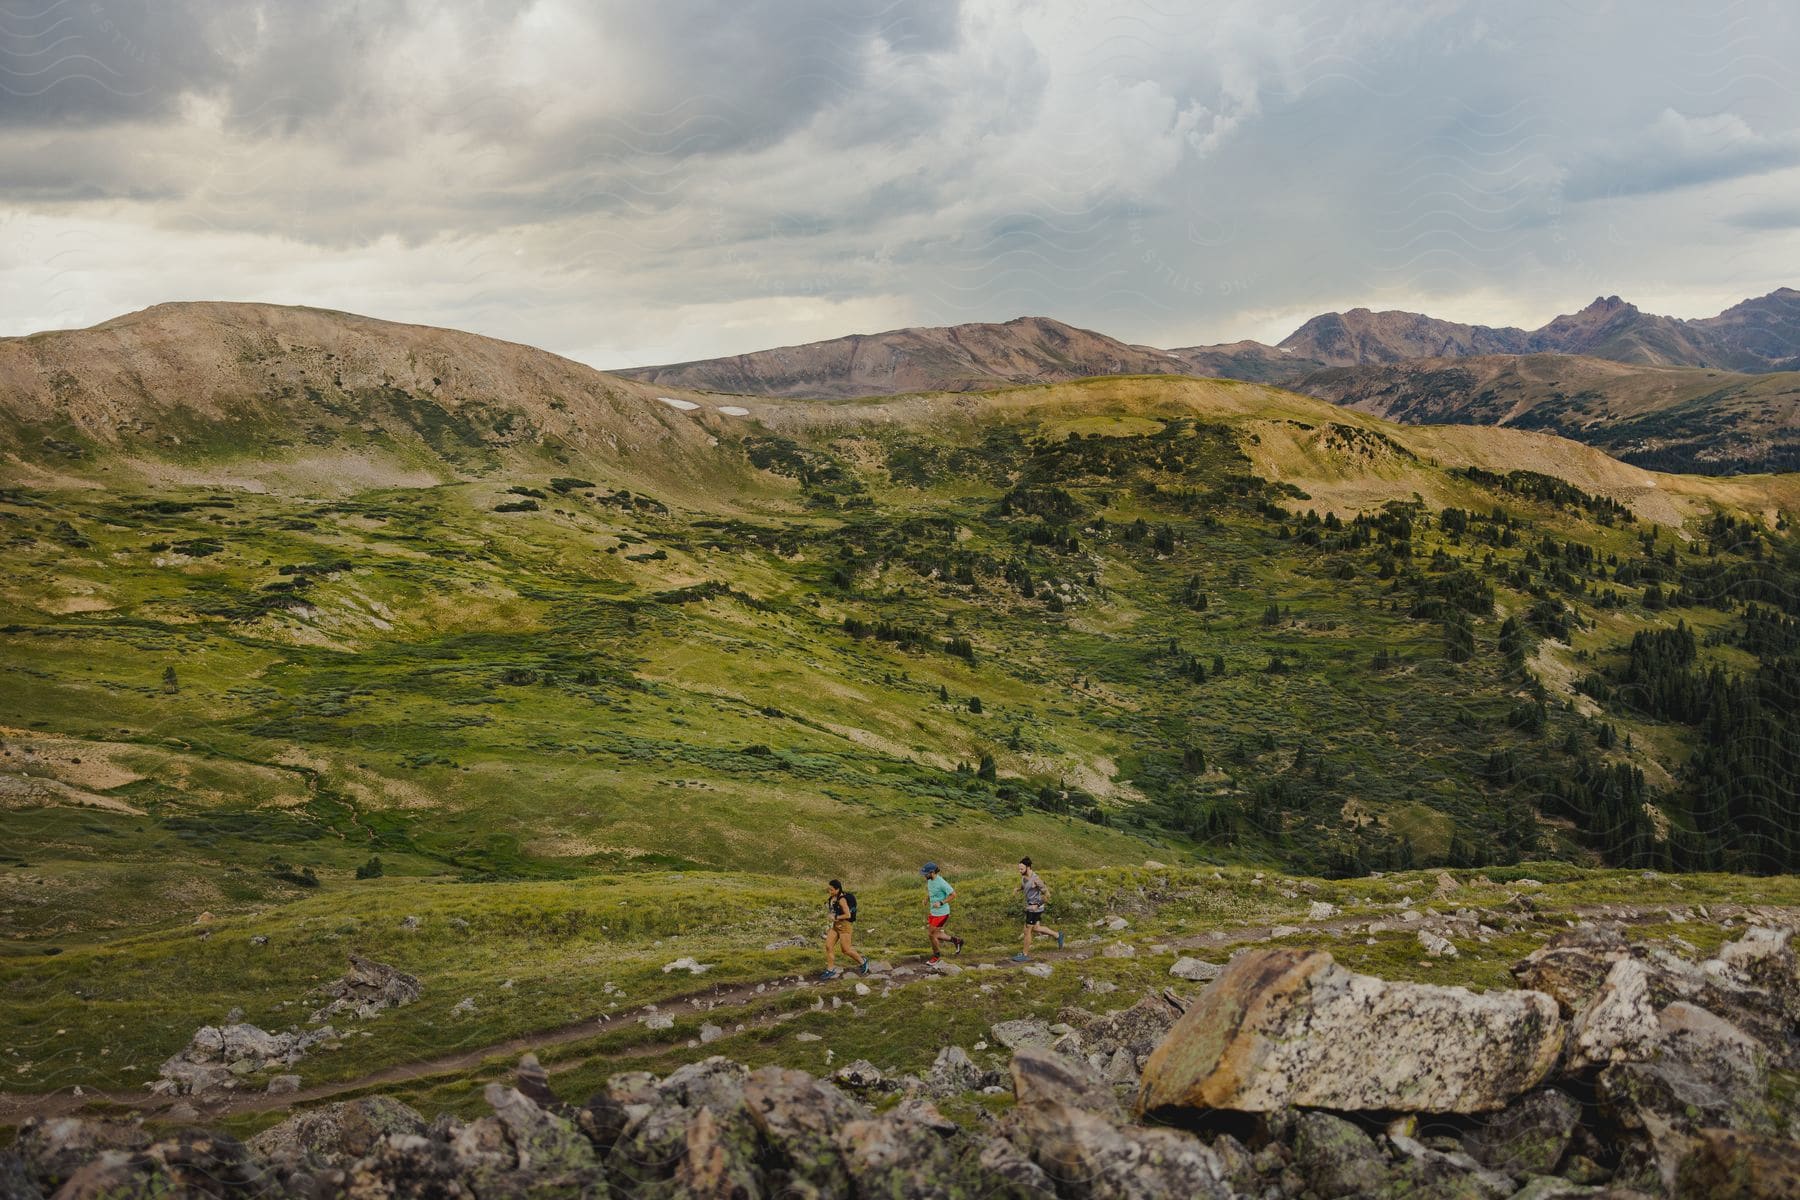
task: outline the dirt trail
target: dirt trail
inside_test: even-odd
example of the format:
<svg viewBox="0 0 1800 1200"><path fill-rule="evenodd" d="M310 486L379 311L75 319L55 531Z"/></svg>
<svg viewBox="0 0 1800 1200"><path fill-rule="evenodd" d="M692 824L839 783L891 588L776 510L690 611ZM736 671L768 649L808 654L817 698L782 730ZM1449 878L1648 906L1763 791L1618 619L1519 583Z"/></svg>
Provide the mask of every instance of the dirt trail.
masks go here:
<svg viewBox="0 0 1800 1200"><path fill-rule="evenodd" d="M356 1093L468 1070L490 1060L514 1058L549 1047L592 1038L638 1024L649 1009L637 1008L436 1056L380 1068L353 1079L323 1083L285 1094L245 1093L204 1100L189 1096L152 1096L140 1091L100 1091L0 1094L0 1127L16 1125L26 1117L70 1115L92 1106L122 1108L152 1120L179 1104L192 1105L201 1121L272 1110L302 1107ZM808 988L817 988L822 996L855 983L859 977L848 972L838 980L822 981L814 975L790 975L733 985L717 985L657 1002L657 1013L690 1015L733 1008ZM1177 950L1215 950L1268 940L1277 927L1315 934L1339 934L1381 918L1367 914L1317 921L1238 926L1156 941ZM1629 923L1665 919L1670 906L1594 905L1561 910L1581 918L1597 917ZM904 963L913 973L898 978L882 972L866 979L895 990L946 976L922 964ZM639 1042L614 1054L622 1062L687 1046L686 1037ZM1714 905L1709 909L1713 920L1750 914L1766 919L1776 911L1763 906ZM1048 962L1082 961L1093 957L1095 946L1038 952L1033 959ZM1007 970L1021 967L1007 958L959 958L952 964L966 970L988 964ZM777 1023L773 1014L742 1023L749 1027L765 1027ZM552 1074L579 1064L571 1062L549 1065ZM1800 920L1800 911L1780 910L1790 923Z"/></svg>

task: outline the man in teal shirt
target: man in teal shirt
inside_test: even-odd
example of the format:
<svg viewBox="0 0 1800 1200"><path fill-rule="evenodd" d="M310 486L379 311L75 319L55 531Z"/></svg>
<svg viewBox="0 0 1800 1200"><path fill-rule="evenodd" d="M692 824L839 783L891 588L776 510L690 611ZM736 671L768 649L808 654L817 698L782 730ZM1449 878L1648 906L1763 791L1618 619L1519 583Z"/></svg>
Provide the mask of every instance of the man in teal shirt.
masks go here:
<svg viewBox="0 0 1800 1200"><path fill-rule="evenodd" d="M950 900L956 894L953 886L941 874L935 861L923 865L920 874L925 877L927 892L927 929L933 950L927 962L934 965L940 961L941 939L948 938L958 954L964 947L964 940L955 935L947 933L944 928L951 914Z"/></svg>

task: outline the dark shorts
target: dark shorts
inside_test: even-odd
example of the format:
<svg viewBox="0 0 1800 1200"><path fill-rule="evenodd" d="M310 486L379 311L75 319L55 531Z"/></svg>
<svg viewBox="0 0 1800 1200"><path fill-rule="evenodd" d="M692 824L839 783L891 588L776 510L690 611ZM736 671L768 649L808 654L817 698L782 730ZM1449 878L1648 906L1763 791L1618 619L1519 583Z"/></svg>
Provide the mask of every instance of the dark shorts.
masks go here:
<svg viewBox="0 0 1800 1200"><path fill-rule="evenodd" d="M1024 914L1024 923L1027 925L1036 925L1040 923L1044 915L1043 910L1026 910Z"/></svg>
<svg viewBox="0 0 1800 1200"><path fill-rule="evenodd" d="M928 925L932 928L942 928L949 919L949 913L942 915L928 915Z"/></svg>

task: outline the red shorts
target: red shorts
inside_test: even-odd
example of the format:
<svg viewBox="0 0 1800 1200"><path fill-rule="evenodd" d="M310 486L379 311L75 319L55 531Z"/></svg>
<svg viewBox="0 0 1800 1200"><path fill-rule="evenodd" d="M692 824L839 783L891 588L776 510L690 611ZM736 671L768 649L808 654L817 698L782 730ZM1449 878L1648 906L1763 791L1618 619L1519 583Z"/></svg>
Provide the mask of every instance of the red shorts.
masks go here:
<svg viewBox="0 0 1800 1200"><path fill-rule="evenodd" d="M942 928L949 918L949 913L942 915L928 915L928 926L931 928Z"/></svg>

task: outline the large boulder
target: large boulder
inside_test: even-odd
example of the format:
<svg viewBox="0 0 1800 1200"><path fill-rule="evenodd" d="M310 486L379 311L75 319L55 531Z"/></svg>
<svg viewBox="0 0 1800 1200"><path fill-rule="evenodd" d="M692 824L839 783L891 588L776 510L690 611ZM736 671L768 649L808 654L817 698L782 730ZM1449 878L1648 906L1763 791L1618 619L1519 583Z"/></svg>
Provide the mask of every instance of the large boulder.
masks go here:
<svg viewBox="0 0 1800 1200"><path fill-rule="evenodd" d="M1266 1113L1294 1105L1349 1111L1492 1112L1542 1082L1556 1064L1565 1036L1555 999L1530 991L1474 993L1462 988L1390 982L1353 973L1337 965L1328 953L1280 948L1242 954L1194 1002L1147 1061L1138 1095L1139 1112L1181 1106Z"/></svg>

